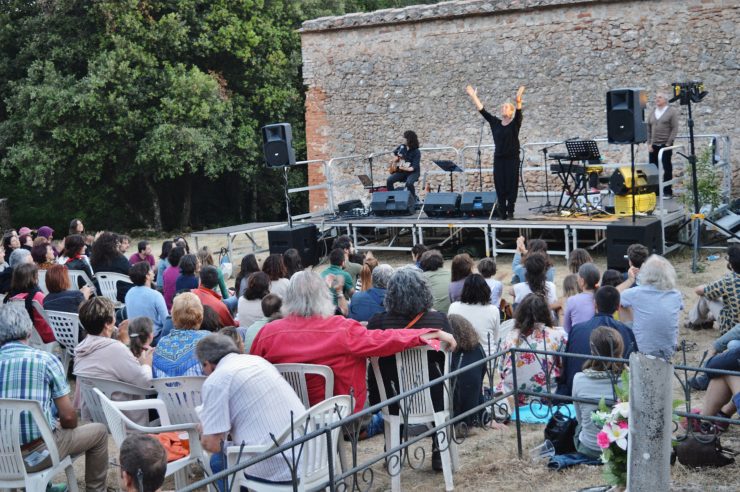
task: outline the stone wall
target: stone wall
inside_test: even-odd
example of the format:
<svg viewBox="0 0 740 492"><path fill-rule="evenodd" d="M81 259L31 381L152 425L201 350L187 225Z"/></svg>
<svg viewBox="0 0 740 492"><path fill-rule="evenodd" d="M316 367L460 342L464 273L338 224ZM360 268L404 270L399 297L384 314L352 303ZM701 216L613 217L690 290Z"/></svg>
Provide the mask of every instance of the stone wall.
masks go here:
<svg viewBox="0 0 740 492"><path fill-rule="evenodd" d="M736 115L740 93L740 62L737 49L740 20L740 2L729 0L636 1L500 0L467 0L305 21L301 32L305 82L307 86L306 121L309 159L326 159L337 156L388 151L401 142L404 129L416 130L423 147L477 145L482 121L463 89L468 82L476 87L485 106L495 111L505 99L512 100L518 85L526 85L524 120L520 137L523 144L567 139L606 136L605 94L610 88L641 87L650 90L670 90L670 83L692 79L703 80L710 96L694 107L695 133L728 135L734 139L731 149L736 189L740 179ZM629 146L608 146L601 146L609 162L629 161ZM432 158L451 158L444 152L424 152L422 169L433 169ZM334 201L358 196L362 188L342 186ZM542 161L538 146L529 147L528 166L540 165ZM311 209L322 208L326 195L312 194ZM377 158L375 176L385 177L384 158ZM527 174L531 186L544 180L540 173ZM685 107L680 107L683 114L679 134L687 134ZM648 160L644 144L637 150L638 162ZM483 151L483 166L490 170L490 150ZM311 184L323 181L323 175L311 171ZM469 167L475 162L475 151L464 154ZM489 128L484 129L483 144L492 144ZM346 174L361 172L360 165L343 168ZM477 175L468 177L471 189L477 189ZM435 185L447 186L448 180L436 177Z"/></svg>

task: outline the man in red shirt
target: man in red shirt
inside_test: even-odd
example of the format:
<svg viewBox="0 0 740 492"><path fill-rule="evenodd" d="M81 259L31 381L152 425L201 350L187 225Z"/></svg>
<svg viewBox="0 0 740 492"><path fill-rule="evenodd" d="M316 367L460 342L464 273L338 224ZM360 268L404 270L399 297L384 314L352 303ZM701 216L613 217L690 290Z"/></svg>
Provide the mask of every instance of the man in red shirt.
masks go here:
<svg viewBox="0 0 740 492"><path fill-rule="evenodd" d="M366 399L366 358L376 356L388 356L412 347L428 344L438 349L440 342L447 342L453 351L457 343L451 335L440 330L428 329L407 329L369 330L355 320L333 315L335 310L331 296L324 282L318 274L311 271L301 271L292 276L283 304L284 318L270 322L259 331L251 347L250 353L264 358L273 363L310 363L330 366L334 374L333 395L348 395L352 389L355 399L355 412L362 409ZM314 405L324 400L324 382L320 376L307 377L310 404Z"/></svg>
<svg viewBox="0 0 740 492"><path fill-rule="evenodd" d="M223 326L238 326L238 324L234 319L227 306L223 303L221 295L215 291L219 284L218 273L215 266L208 265L201 268L200 275L200 285L198 289L193 289L190 291L199 298L204 306L209 306L217 313Z"/></svg>

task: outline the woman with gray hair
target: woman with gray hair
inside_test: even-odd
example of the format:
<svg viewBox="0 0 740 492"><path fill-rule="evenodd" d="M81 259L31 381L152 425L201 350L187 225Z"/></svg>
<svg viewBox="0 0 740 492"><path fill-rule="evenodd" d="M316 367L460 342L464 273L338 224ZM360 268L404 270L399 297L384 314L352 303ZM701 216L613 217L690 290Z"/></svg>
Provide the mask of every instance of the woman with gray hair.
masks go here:
<svg viewBox="0 0 740 492"><path fill-rule="evenodd" d="M684 307L681 293L676 288L676 271L668 260L658 255L651 255L638 271L632 267L629 272L629 279L626 283L637 283L637 287L625 289L621 294L621 305L633 319L632 327L640 352L668 359L672 357L676 349L679 323L679 313Z"/></svg>
<svg viewBox="0 0 740 492"><path fill-rule="evenodd" d="M387 286L390 279L394 272L394 268L387 264L381 264L374 268L371 275L371 286L369 289L357 292L352 298L350 304L348 317L361 322L366 322L375 314L385 312L384 303Z"/></svg>
<svg viewBox="0 0 740 492"><path fill-rule="evenodd" d="M436 340L448 343L453 351L456 344L453 336L432 326L422 329L369 330L357 321L334 315L334 304L324 281L317 273L310 271L300 271L292 277L283 302L283 318L269 323L259 331L250 350L251 354L260 356L273 363L308 363L326 365L332 368L334 375L334 395L348 395L352 390L356 400L355 411L362 409L366 398L366 358L376 356L388 356L409 348L427 344L438 347ZM324 381L319 377L307 378L310 405L314 405L324 399Z"/></svg>

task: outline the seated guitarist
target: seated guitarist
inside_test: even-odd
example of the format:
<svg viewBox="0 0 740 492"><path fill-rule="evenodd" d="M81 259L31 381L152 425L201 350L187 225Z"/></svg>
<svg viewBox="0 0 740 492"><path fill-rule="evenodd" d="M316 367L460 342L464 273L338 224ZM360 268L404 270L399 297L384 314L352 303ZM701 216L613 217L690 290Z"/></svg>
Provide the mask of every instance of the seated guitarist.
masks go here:
<svg viewBox="0 0 740 492"><path fill-rule="evenodd" d="M390 171L391 175L387 178L387 187L388 191L393 191L395 182L405 182L405 188L409 190L418 203L418 198L416 195L414 185L420 176L420 164L421 154L419 148L418 138L415 132L409 130L404 132L403 136L406 141L406 145L400 145L394 152L394 156L390 166Z"/></svg>

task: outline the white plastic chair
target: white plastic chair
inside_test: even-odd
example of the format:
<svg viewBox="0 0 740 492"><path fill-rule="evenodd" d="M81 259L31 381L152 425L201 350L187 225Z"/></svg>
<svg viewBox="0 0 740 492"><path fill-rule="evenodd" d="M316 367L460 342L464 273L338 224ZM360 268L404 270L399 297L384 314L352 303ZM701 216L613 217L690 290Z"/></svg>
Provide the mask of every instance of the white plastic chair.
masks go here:
<svg viewBox="0 0 740 492"><path fill-rule="evenodd" d="M11 399L0 399L0 489L24 489L30 492L45 492L47 484L51 481L54 476L63 471L66 475L68 487L71 492L77 492L78 489L71 456L67 456L61 459L52 432L44 415L39 402L31 400ZM48 451L52 466L43 470L31 473L26 470L21 449L20 435L21 417L24 412L29 412L39 430Z"/></svg>
<svg viewBox="0 0 740 492"><path fill-rule="evenodd" d="M202 376L189 376L191 377L159 378L153 380L153 386L157 393L157 397L164 402L171 422L175 424L192 423L199 423L199 418L195 408L202 405L202 385L206 378Z"/></svg>
<svg viewBox="0 0 740 492"><path fill-rule="evenodd" d="M80 373L76 373L77 379L76 385L79 385L81 397L90 418L94 422L101 423L108 427L108 422L97 394L92 390L97 389L110 399L118 398L122 395L138 396L142 398L149 396L153 396L157 393L151 388L143 388L126 383L102 378L88 376Z"/></svg>
<svg viewBox="0 0 740 492"><path fill-rule="evenodd" d="M82 326L79 320L79 314L56 311L46 311L38 303L34 301L34 306L42 315L52 329L55 339L65 348L62 359L66 371L74 355L75 350L79 342L79 330Z"/></svg>
<svg viewBox="0 0 740 492"><path fill-rule="evenodd" d="M44 269L39 269L38 272L38 285L44 294L44 295L48 295L49 292L47 287L46 286L46 279L45 279L47 271Z"/></svg>
<svg viewBox="0 0 740 492"><path fill-rule="evenodd" d="M440 426L450 419L450 404L447 390L443 389L444 409L435 413L430 388L413 395L399 402L399 415L391 415L387 406L382 409L385 430L386 450L400 446L401 434L401 424L432 424ZM428 352L435 350L427 346L408 349L395 355L399 386L398 395L412 390L429 382ZM449 491L453 490L453 472L458 468L458 458L457 447L453 437L453 426L447 426L445 439L439 439L440 433L437 433L445 483L445 490ZM398 452L395 458L388 460L388 470L391 475L391 491L396 492L401 490L400 472L401 458ZM387 400L390 396L386 390L380 369L379 357L372 357L371 361L381 400ZM449 369L448 352L443 352L445 356L443 372L447 374ZM401 415L406 415L406 420L402 419Z"/></svg>
<svg viewBox="0 0 740 492"><path fill-rule="evenodd" d="M321 483L329 480L329 472L328 457L331 452L335 457L342 427L338 426L331 431L331 450L327 445L327 439L323 434L304 443L300 452L297 491L311 490ZM282 445L302 436L302 432L310 433L319 430L339 421L352 413L351 400L346 394L327 399L308 410L289 427L276 436L277 446ZM267 483L248 479L241 470L236 475L231 490L233 492L238 491L242 486L257 492L293 492L293 484L281 484ZM275 448L275 442L265 444L245 446L230 446L226 448L227 466L232 467L240 461L244 461ZM296 449L297 454L300 449L300 444Z"/></svg>
<svg viewBox="0 0 740 492"><path fill-rule="evenodd" d="M117 308L123 305L120 301L117 300L117 282L125 282L131 284L132 282L128 275L112 272L96 272L94 276L97 281L100 288L100 295L101 295L113 301Z"/></svg>
<svg viewBox="0 0 740 492"><path fill-rule="evenodd" d="M325 400L333 397L334 379L333 371L329 366L312 364L289 363L283 364L275 364L274 367L279 371L281 375L290 385L294 390L306 408L311 406L309 400L306 379L307 375L323 377L325 384Z"/></svg>
<svg viewBox="0 0 740 492"><path fill-rule="evenodd" d="M85 285L91 288L92 292L96 292L95 286L92 280L83 270L77 270L69 269L68 274L70 281L71 287L74 289L78 289L79 287L78 279L82 279L84 281Z"/></svg>
<svg viewBox="0 0 740 492"><path fill-rule="evenodd" d="M175 475L175 489L179 490L185 487L188 482L187 466L193 463L199 463L210 476L210 468L208 458L201 446L199 435L195 423L171 425L164 402L158 399L152 399L118 402L110 400L105 394L95 387L93 390L100 400L112 437L119 449L126 437L128 429L138 433L157 434L167 432L188 433L190 453L185 457L168 463L165 476ZM162 425L154 427L141 426L127 418L123 411L140 410L147 410L155 408L160 416Z"/></svg>

